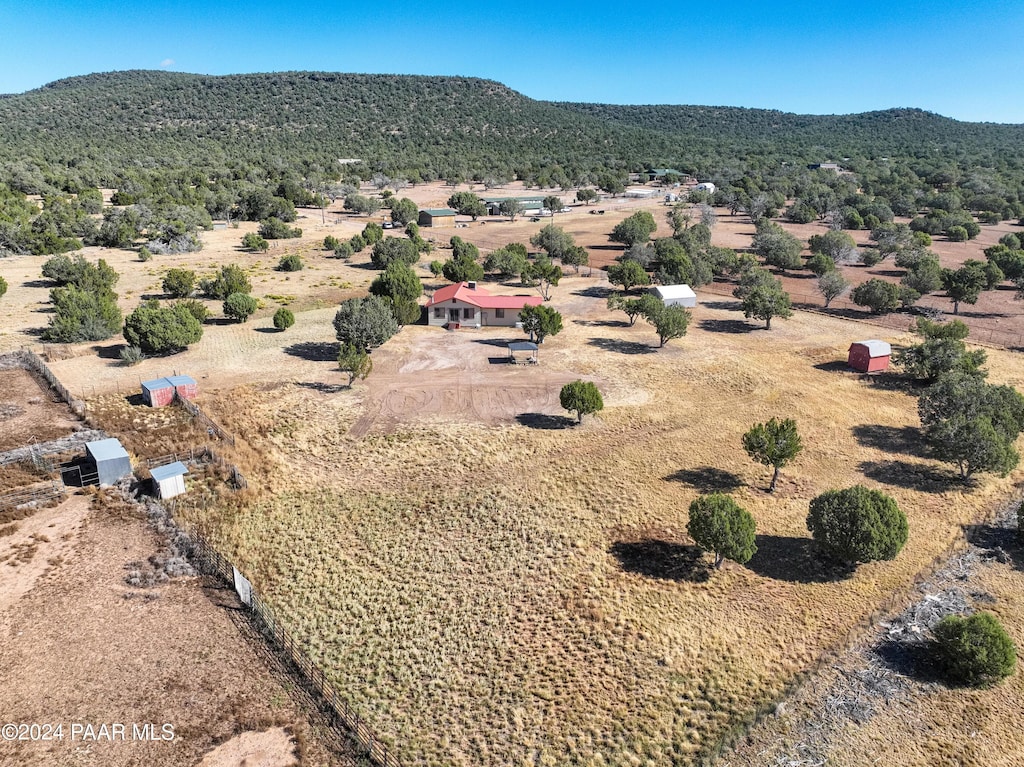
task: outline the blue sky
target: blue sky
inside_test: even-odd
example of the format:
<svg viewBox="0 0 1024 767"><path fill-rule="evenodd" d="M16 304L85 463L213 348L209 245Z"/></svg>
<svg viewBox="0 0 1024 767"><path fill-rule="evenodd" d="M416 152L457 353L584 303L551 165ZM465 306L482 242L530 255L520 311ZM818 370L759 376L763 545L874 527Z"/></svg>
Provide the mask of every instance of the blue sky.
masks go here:
<svg viewBox="0 0 1024 767"><path fill-rule="evenodd" d="M109 0L0 0L0 93L18 93L64 77L111 70L161 69L209 74L303 70L478 76L498 80L532 98L551 100L744 106L814 114L849 113L896 107L917 107L962 120L1024 123L1024 1L992 0L984 4L944 0L724 2L575 2L441 4L331 0L322 3L161 1L113 2Z"/></svg>

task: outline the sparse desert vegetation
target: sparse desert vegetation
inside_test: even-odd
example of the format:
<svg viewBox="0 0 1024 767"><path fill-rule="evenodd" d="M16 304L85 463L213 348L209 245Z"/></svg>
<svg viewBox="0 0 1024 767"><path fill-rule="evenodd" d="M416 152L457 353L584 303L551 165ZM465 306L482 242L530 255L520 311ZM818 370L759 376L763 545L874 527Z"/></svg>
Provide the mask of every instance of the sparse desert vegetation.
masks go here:
<svg viewBox="0 0 1024 767"><path fill-rule="evenodd" d="M33 127L0 148L0 289L5 314L0 349L36 346L97 424L122 438L146 479L145 459L204 447L221 432L178 408L151 410L137 400L139 381L185 371L198 380L203 407L236 438L217 445L249 480L228 491L222 466L195 467L174 509L244 571L332 683L407 766L708 764L765 712L777 713L748 739L785 729L780 755L812 753L786 740L814 718L786 719L784 696L813 709L798 682L830 658L853 664L850 648L903 607L920 577L961 546L963 531L1018 495L1024 476L1016 447L1024 422L1019 353L1024 344L1023 174L1015 157L1021 134L998 126L961 127L912 110L795 123L787 115L717 110L718 142L689 143L696 114L679 108L536 103L489 82L443 78L272 76L220 78L130 73L83 78L0 102L0 113L15 120L24 104L46 109L64 143ZM913 624L953 646L989 639L969 674L992 688L950 690L912 664L892 664L886 683L928 701L931 733L923 744L893 739L920 762L949 757L955 738L941 734L942 709L966 700L995 715L1021 709L1021 684L1008 651L1024 632L1008 582L941 602L948 617ZM121 106L148 102L137 88L192 87L191 115L216 91L223 119L206 118L209 129L235 135L255 85L296 97L289 123L204 153L155 118L144 127L170 159L154 163L130 126L117 137L98 129L87 159L64 156L84 140L62 116L76 98L95 105L119 88ZM3 568L32 567L88 597L99 587L63 565L76 553L39 527L47 518L19 508L0 517ZM129 506L97 493L75 511L99 532L133 535L131 561L76 528L83 549L128 568L128 592L146 582L145 546ZM41 417L25 371L0 370L0 444L34 444L73 422ZM198 722L189 760L236 731L291 722L292 708L254 699L275 687L265 680L241 689L221 733ZM427 304L432 327L422 324L423 303L447 283L485 281L494 292L492 327L472 308ZM850 343L873 335L892 341L894 372L861 376L844 365ZM197 594L161 581L162 592L138 600L150 627L162 618L150 603L194 604ZM345 120L327 120L313 93L364 97ZM701 296L691 309L651 295L646 286L687 284ZM0 469L0 481L18 487L52 478L24 461ZM22 662L9 701L33 712L26 690L43 672ZM393 122L387 146L360 117L367 104ZM923 135L960 146L956 158L917 152ZM514 365L513 340L538 342L530 365ZM39 165L6 154L28 148L53 155ZM338 161L343 134L367 158ZM842 146L846 166L822 162L822 147ZM509 124L509 103L534 122L527 131ZM40 626L54 626L50 603L32 603ZM443 159L412 133L443 136ZM787 145L761 141L781 124L790 126ZM461 130L484 114L494 137ZM175 687L176 701L209 693L196 685ZM81 679L69 704L95 696ZM52 582L17 592L54 597ZM146 114L178 109L173 93ZM639 156L685 169L641 168ZM858 735L834 735L815 755ZM117 683L130 693L138 681L127 672ZM1006 541L991 558L1015 559Z"/></svg>

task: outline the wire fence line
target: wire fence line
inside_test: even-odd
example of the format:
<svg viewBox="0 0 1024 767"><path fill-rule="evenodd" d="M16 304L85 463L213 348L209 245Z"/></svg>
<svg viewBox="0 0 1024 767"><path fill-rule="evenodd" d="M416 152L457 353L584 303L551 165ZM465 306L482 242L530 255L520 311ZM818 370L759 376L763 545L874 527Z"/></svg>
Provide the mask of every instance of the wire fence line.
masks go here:
<svg viewBox="0 0 1024 767"><path fill-rule="evenodd" d="M186 398L182 397L175 390L174 401L187 412L202 423L207 429L208 433L233 446L235 445L235 438L204 413L198 404Z"/></svg>
<svg viewBox="0 0 1024 767"><path fill-rule="evenodd" d="M377 767L402 767L402 763L386 742L380 739L330 682L321 668L312 661L268 605L232 563L196 531L187 533L192 545L191 559L196 570L218 578L238 592L252 622L259 632L273 648L282 654L307 688L315 693L318 704L325 710L335 731L344 738L349 738ZM244 588L239 588L239 576L244 583Z"/></svg>
<svg viewBox="0 0 1024 767"><path fill-rule="evenodd" d="M43 484L20 488L0 495L0 511L8 510L30 505L44 505L55 499L62 499L65 494L65 487L62 482L52 481Z"/></svg>
<svg viewBox="0 0 1024 767"><path fill-rule="evenodd" d="M59 380L44 361L30 349L25 347L11 354L19 356L23 367L37 374L44 379L49 386L51 391L71 408L80 417L85 413L85 405L83 401L74 397L70 392Z"/></svg>

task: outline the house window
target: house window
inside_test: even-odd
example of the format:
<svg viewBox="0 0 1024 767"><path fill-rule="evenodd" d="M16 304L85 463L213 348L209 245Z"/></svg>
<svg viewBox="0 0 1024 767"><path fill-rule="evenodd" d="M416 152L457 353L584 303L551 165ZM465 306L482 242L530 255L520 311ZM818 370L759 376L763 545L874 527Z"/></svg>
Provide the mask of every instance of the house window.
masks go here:
<svg viewBox="0 0 1024 767"><path fill-rule="evenodd" d="M475 309L467 307L463 309L463 319L471 320L475 318Z"/></svg>
<svg viewBox="0 0 1024 767"><path fill-rule="evenodd" d="M499 309L495 309L495 318L498 319L504 319L505 315L505 310L501 308L497 308Z"/></svg>
<svg viewBox="0 0 1024 767"><path fill-rule="evenodd" d="M434 307L434 318L441 319L445 318L445 309L442 307Z"/></svg>

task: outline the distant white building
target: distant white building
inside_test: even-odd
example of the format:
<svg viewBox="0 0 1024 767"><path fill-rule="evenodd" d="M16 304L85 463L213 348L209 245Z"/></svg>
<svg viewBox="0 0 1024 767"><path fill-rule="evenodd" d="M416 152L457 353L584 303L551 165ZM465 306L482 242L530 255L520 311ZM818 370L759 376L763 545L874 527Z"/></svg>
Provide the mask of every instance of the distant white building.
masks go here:
<svg viewBox="0 0 1024 767"><path fill-rule="evenodd" d="M686 284L679 284L677 285L669 285L657 286L652 289L652 293L662 301L665 306L671 306L678 305L691 308L696 306L696 293Z"/></svg>
<svg viewBox="0 0 1024 767"><path fill-rule="evenodd" d="M624 192L624 196L628 198L636 198L640 199L653 197L661 193L658 189L643 187L629 188Z"/></svg>
<svg viewBox="0 0 1024 767"><path fill-rule="evenodd" d="M694 187L694 191L703 192L710 194L714 194L716 190L715 184L711 182L701 182Z"/></svg>

